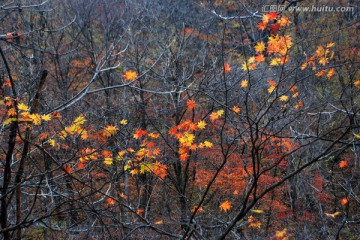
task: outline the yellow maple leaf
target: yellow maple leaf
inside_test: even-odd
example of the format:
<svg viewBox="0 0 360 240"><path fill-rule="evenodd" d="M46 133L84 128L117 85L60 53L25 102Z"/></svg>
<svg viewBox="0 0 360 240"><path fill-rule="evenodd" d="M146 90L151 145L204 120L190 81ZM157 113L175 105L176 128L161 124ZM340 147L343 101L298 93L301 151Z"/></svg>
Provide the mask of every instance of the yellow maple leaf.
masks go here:
<svg viewBox="0 0 360 240"><path fill-rule="evenodd" d="M105 159L104 157L104 163L108 165L111 165L113 161L114 160L110 157L106 157Z"/></svg>
<svg viewBox="0 0 360 240"><path fill-rule="evenodd" d="M105 129L106 130L105 135L109 137L115 135L118 129L117 127L112 125L108 125Z"/></svg>
<svg viewBox="0 0 360 240"><path fill-rule="evenodd" d="M249 69L249 67L246 61L242 64L242 68L244 71L248 71Z"/></svg>
<svg viewBox="0 0 360 240"><path fill-rule="evenodd" d="M81 125L85 123L86 121L85 117L83 117L85 116L81 114L81 115L74 120L74 124L79 125Z"/></svg>
<svg viewBox="0 0 360 240"><path fill-rule="evenodd" d="M290 98L286 95L282 95L281 97L280 95L280 101L286 101Z"/></svg>
<svg viewBox="0 0 360 240"><path fill-rule="evenodd" d="M282 64L281 58L273 58L272 60L271 58L270 66L278 66Z"/></svg>
<svg viewBox="0 0 360 240"><path fill-rule="evenodd" d="M213 147L213 143L212 143L209 141L204 141L204 146L208 148L209 148Z"/></svg>
<svg viewBox="0 0 360 240"><path fill-rule="evenodd" d="M125 125L129 122L125 119L122 119L120 122L121 125Z"/></svg>
<svg viewBox="0 0 360 240"><path fill-rule="evenodd" d="M45 114L41 116L41 119L45 121L50 121L51 119L51 115L49 114Z"/></svg>
<svg viewBox="0 0 360 240"><path fill-rule="evenodd" d="M232 206L231 207L231 202L227 201L223 201L225 202L221 203L219 207L221 211L222 211L226 212L230 210Z"/></svg>
<svg viewBox="0 0 360 240"><path fill-rule="evenodd" d="M33 122L35 125L40 125L42 121L40 115L38 114L30 114L29 117Z"/></svg>
<svg viewBox="0 0 360 240"><path fill-rule="evenodd" d="M360 139L360 134L353 133L353 134L356 138Z"/></svg>
<svg viewBox="0 0 360 240"><path fill-rule="evenodd" d="M275 86L271 86L268 88L268 92L271 93L277 88Z"/></svg>
<svg viewBox="0 0 360 240"><path fill-rule="evenodd" d="M184 146L191 147L191 145L192 145L195 138L194 134L189 133L185 133L182 137L179 138L179 142Z"/></svg>
<svg viewBox="0 0 360 240"><path fill-rule="evenodd" d="M257 42L256 46L254 48L256 52L256 53L260 53L264 51L265 49L266 48L264 43L262 42Z"/></svg>
<svg viewBox="0 0 360 240"><path fill-rule="evenodd" d="M206 122L203 120L202 120L197 123L197 127L200 129L204 129L206 126Z"/></svg>
<svg viewBox="0 0 360 240"><path fill-rule="evenodd" d="M281 231L276 231L276 232L275 236L279 238L284 237L285 233L286 235L287 229L288 228L285 228Z"/></svg>
<svg viewBox="0 0 360 240"><path fill-rule="evenodd" d="M242 80L240 85L242 89L243 88L246 88L248 85L248 80Z"/></svg>
<svg viewBox="0 0 360 240"><path fill-rule="evenodd" d="M220 117L224 114L224 110L219 110L216 112L219 117Z"/></svg>
<svg viewBox="0 0 360 240"><path fill-rule="evenodd" d="M56 145L56 141L54 139L50 139L48 142L50 145L54 147Z"/></svg>
<svg viewBox="0 0 360 240"><path fill-rule="evenodd" d="M18 105L18 109L24 111L28 111L29 109L27 105L23 103L19 103Z"/></svg>

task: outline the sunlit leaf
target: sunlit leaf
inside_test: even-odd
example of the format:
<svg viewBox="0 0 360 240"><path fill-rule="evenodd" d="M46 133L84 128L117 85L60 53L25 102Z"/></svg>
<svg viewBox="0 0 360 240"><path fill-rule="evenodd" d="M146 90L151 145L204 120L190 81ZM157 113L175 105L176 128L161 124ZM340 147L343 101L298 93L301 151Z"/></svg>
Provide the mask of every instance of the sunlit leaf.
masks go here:
<svg viewBox="0 0 360 240"><path fill-rule="evenodd" d="M276 89L275 86L271 86L268 88L268 92L271 93Z"/></svg>
<svg viewBox="0 0 360 240"><path fill-rule="evenodd" d="M257 42L257 43L254 48L256 53L260 53L264 51L266 47L265 46L264 42Z"/></svg>
<svg viewBox="0 0 360 240"><path fill-rule="evenodd" d="M230 73L231 71L231 66L227 63L225 63L224 66L224 72L226 73Z"/></svg>
<svg viewBox="0 0 360 240"><path fill-rule="evenodd" d="M340 213L342 212L336 211L338 212L334 212L333 214L328 213L324 213L325 215L331 218L335 218L334 219L342 214Z"/></svg>
<svg viewBox="0 0 360 240"><path fill-rule="evenodd" d="M239 107L235 105L235 107L234 105L232 109L235 113L239 114L237 113L240 113L241 109L240 111L240 107Z"/></svg>
<svg viewBox="0 0 360 240"><path fill-rule="evenodd" d="M125 125L129 122L125 119L122 119L120 122L121 125Z"/></svg>
<svg viewBox="0 0 360 240"><path fill-rule="evenodd" d="M42 121L40 115L38 114L31 114L30 113L29 118L32 119L33 123L36 125L40 125Z"/></svg>
<svg viewBox="0 0 360 240"><path fill-rule="evenodd" d="M231 202L227 201L223 201L225 202L221 203L219 207L221 211L222 211L226 212L230 210L232 206L231 207Z"/></svg>
<svg viewBox="0 0 360 240"><path fill-rule="evenodd" d="M131 70L130 70L126 72L124 76L124 77L127 81L131 81L137 78L138 76L138 75L135 71Z"/></svg>
<svg viewBox="0 0 360 240"><path fill-rule="evenodd" d="M246 88L248 85L248 80L242 80L240 85L242 89L243 88Z"/></svg>
<svg viewBox="0 0 360 240"><path fill-rule="evenodd" d="M81 115L74 120L74 124L79 125L81 125L85 123L86 121L85 117L83 116L85 115Z"/></svg>
<svg viewBox="0 0 360 240"><path fill-rule="evenodd" d="M41 118L42 120L46 121L50 121L51 119L51 115L49 114L44 114L46 115L42 115Z"/></svg>
<svg viewBox="0 0 360 240"><path fill-rule="evenodd" d="M289 97L287 95L284 95L280 96L280 101L288 101Z"/></svg>
<svg viewBox="0 0 360 240"><path fill-rule="evenodd" d="M340 201L341 204L344 205L348 204L348 199L346 198L342 198Z"/></svg>
<svg viewBox="0 0 360 240"><path fill-rule="evenodd" d="M255 209L251 210L252 212L260 214L265 212L264 211L259 209Z"/></svg>
<svg viewBox="0 0 360 240"><path fill-rule="evenodd" d="M24 111L28 111L29 110L28 106L23 103L19 103L18 105L18 109Z"/></svg>
<svg viewBox="0 0 360 240"><path fill-rule="evenodd" d="M138 139L147 134L147 130L139 129L137 129L134 135L133 135L135 139Z"/></svg>
<svg viewBox="0 0 360 240"><path fill-rule="evenodd" d="M116 133L118 129L117 127L112 125L108 125L105 129L105 135L109 137L112 136L114 136Z"/></svg>
<svg viewBox="0 0 360 240"><path fill-rule="evenodd" d="M107 201L108 204L110 205L114 205L116 201L114 201L116 200L112 198L108 198Z"/></svg>
<svg viewBox="0 0 360 240"><path fill-rule="evenodd" d="M206 122L203 120L202 120L197 123L197 127L200 129L204 129L206 126Z"/></svg>
<svg viewBox="0 0 360 240"><path fill-rule="evenodd" d="M104 163L107 165L111 165L113 163L113 159L111 157L108 157L104 158Z"/></svg>
<svg viewBox="0 0 360 240"><path fill-rule="evenodd" d="M339 162L339 168L344 168L348 167L348 162L345 160L343 160Z"/></svg>
<svg viewBox="0 0 360 240"><path fill-rule="evenodd" d="M187 104L187 107L189 110L193 110L196 106L196 104L195 100L188 100L186 104Z"/></svg>

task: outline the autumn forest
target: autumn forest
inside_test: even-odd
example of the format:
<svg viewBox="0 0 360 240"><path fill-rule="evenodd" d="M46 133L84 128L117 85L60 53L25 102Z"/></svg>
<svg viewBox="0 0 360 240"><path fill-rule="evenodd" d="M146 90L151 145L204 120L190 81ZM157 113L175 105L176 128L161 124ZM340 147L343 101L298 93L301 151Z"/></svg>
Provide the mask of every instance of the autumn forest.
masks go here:
<svg viewBox="0 0 360 240"><path fill-rule="evenodd" d="M276 240L305 239L360 239L360 4L353 0L84 0L2 0L0 7L0 239L182 239L197 240L220 239L272 239Z"/></svg>

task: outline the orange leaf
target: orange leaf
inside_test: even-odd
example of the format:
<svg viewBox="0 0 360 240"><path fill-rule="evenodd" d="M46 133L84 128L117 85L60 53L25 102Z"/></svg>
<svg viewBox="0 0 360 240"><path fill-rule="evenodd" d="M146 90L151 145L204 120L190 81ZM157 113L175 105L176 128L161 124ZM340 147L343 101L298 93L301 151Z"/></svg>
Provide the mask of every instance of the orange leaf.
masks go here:
<svg viewBox="0 0 360 240"><path fill-rule="evenodd" d="M269 19L269 20L273 20L277 18L278 16L277 12L271 12L267 14Z"/></svg>
<svg viewBox="0 0 360 240"><path fill-rule="evenodd" d="M348 162L345 160L343 160L339 162L339 167L342 168L348 167Z"/></svg>
<svg viewBox="0 0 360 240"><path fill-rule="evenodd" d="M124 77L127 81L131 81L137 78L138 76L139 75L135 72L131 70L130 70L126 72L124 76Z"/></svg>
<svg viewBox="0 0 360 240"><path fill-rule="evenodd" d="M115 199L111 198L109 198L108 197L107 202L109 205L114 205L115 203Z"/></svg>
<svg viewBox="0 0 360 240"><path fill-rule="evenodd" d="M294 86L290 88L290 90L291 92L295 92L297 88L297 86Z"/></svg>
<svg viewBox="0 0 360 240"><path fill-rule="evenodd" d="M226 73L230 73L231 71L231 66L227 63L225 63L224 66L224 72Z"/></svg>
<svg viewBox="0 0 360 240"><path fill-rule="evenodd" d="M127 196L123 193L121 193L120 196L121 198L126 199L127 199Z"/></svg>
<svg viewBox="0 0 360 240"><path fill-rule="evenodd" d="M255 60L257 63L261 63L261 62L265 61L265 58L263 54L260 54L255 56Z"/></svg>
<svg viewBox="0 0 360 240"><path fill-rule="evenodd" d="M9 117L14 116L16 116L16 112L17 113L15 109L16 108L13 108L9 109L7 114Z"/></svg>
<svg viewBox="0 0 360 240"><path fill-rule="evenodd" d="M296 104L295 108L297 109L303 106L303 102L301 101L300 101Z"/></svg>
<svg viewBox="0 0 360 240"><path fill-rule="evenodd" d="M112 153L108 150L104 150L103 149L102 154L104 157L108 157L112 156Z"/></svg>
<svg viewBox="0 0 360 240"><path fill-rule="evenodd" d="M137 129L135 135L134 133L134 138L137 139L138 139L147 134L147 130Z"/></svg>
<svg viewBox="0 0 360 240"><path fill-rule="evenodd" d="M234 105L232 109L235 113L239 114L237 113L241 113L239 112L241 111L239 107L235 105L235 107Z"/></svg>
<svg viewBox="0 0 360 240"><path fill-rule="evenodd" d="M331 68L327 74L327 78L329 79L333 77L335 74L335 69L333 68Z"/></svg>
<svg viewBox="0 0 360 240"><path fill-rule="evenodd" d="M273 80L268 80L268 83L272 86L274 87L278 84Z"/></svg>
<svg viewBox="0 0 360 240"><path fill-rule="evenodd" d="M47 132L42 132L39 136L39 140L43 140L49 137L49 133Z"/></svg>
<svg viewBox="0 0 360 240"><path fill-rule="evenodd" d="M261 22L259 24L258 22L258 26L257 24L259 30L263 30L262 31L266 29L267 25L267 23Z"/></svg>
<svg viewBox="0 0 360 240"><path fill-rule="evenodd" d="M61 117L60 113L55 111L56 112L54 112L51 114L53 118L61 118Z"/></svg>
<svg viewBox="0 0 360 240"><path fill-rule="evenodd" d="M231 202L227 201L223 202L222 205L221 203L219 207L221 211L227 212L228 211L231 209Z"/></svg>
<svg viewBox="0 0 360 240"><path fill-rule="evenodd" d="M188 100L187 103L186 103L189 110L193 110L196 106L196 104L195 100Z"/></svg>
<svg viewBox="0 0 360 240"><path fill-rule="evenodd" d="M346 198L342 198L340 201L342 205L346 205L348 203L348 199Z"/></svg>
<svg viewBox="0 0 360 240"><path fill-rule="evenodd" d="M85 164L83 163L79 163L78 165L78 169L83 169L85 166Z"/></svg>
<svg viewBox="0 0 360 240"><path fill-rule="evenodd" d="M69 166L71 165L66 165L64 169L65 173L69 174L72 170L73 169Z"/></svg>

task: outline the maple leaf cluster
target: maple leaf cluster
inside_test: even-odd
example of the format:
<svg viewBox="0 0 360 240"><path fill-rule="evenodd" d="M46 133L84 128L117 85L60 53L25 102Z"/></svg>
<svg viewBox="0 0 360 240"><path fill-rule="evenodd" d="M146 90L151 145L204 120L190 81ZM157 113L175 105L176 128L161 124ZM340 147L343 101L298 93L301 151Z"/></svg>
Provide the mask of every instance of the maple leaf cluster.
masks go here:
<svg viewBox="0 0 360 240"><path fill-rule="evenodd" d="M310 66L313 71L317 70L318 66L324 66L328 64L330 60L334 58L334 53L335 52L330 49L336 44L332 42L327 44L326 45L325 47L321 46L318 46L316 52L305 62L301 65L301 69L303 70ZM328 68L330 69L325 69L318 71L315 75L319 77L320 77L326 74L327 79L331 79L335 74L335 69L333 68Z"/></svg>
<svg viewBox="0 0 360 240"><path fill-rule="evenodd" d="M169 134L175 137L178 141L180 145L179 148L178 153L181 161L187 160L190 156L190 151L194 151L198 148L209 148L213 147L213 143L209 141L205 141L199 144L195 143L195 131L197 130L201 130L205 128L207 124L204 120L200 120L199 122L195 123L189 120L186 120L169 130ZM216 118L217 118L223 114L223 110L219 110L221 111L217 113Z"/></svg>

